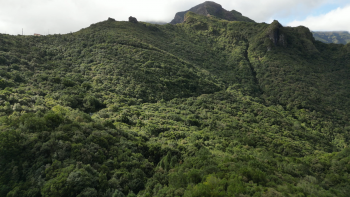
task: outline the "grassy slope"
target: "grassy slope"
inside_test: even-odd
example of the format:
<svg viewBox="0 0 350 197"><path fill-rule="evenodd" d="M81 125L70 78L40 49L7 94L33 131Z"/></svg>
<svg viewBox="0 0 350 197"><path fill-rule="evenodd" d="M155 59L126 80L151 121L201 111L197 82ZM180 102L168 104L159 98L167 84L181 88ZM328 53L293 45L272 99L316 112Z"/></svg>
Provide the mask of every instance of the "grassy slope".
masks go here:
<svg viewBox="0 0 350 197"><path fill-rule="evenodd" d="M275 196L288 195L345 196L348 192L349 129L348 121L349 97L349 45L327 45L313 40L310 32L305 28L279 28L285 39L285 46L275 46L267 36L279 26L275 23L270 25L245 22L231 22L188 13L186 23L175 25L154 25L150 24L106 21L97 24L73 34L42 37L0 36L1 92L1 134L0 147L2 160L1 195L7 195L50 196L107 196L137 193L144 196L168 196L239 195Z"/></svg>

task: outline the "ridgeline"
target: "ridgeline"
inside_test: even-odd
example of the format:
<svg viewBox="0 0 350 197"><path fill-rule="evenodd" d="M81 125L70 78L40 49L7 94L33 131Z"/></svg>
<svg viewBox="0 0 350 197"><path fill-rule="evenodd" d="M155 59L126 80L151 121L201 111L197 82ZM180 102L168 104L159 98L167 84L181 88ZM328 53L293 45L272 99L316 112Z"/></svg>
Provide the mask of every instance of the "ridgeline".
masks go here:
<svg viewBox="0 0 350 197"><path fill-rule="evenodd" d="M315 31L313 32L312 32L315 39L325 43L328 43L343 44L345 45L350 42L350 33L346 31Z"/></svg>
<svg viewBox="0 0 350 197"><path fill-rule="evenodd" d="M305 27L283 27L277 20L270 24L258 23L248 20L228 20L212 13L207 7L208 14L184 13L182 23L161 25L139 22L135 23L111 20L100 22L74 33L64 35L32 36L13 36L0 34L0 196L53 196L79 197L88 196L114 197L119 196L334 196L347 196L350 192L350 123L350 44L345 45L327 44L315 40L309 29Z"/></svg>

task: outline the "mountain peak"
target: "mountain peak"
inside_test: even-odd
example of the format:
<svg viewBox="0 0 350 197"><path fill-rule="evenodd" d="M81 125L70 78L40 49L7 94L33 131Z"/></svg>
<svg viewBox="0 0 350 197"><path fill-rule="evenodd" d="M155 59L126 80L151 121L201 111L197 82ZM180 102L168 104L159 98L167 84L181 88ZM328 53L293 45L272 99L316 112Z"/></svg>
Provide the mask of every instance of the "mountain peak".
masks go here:
<svg viewBox="0 0 350 197"><path fill-rule="evenodd" d="M205 1L205 2L194 7L189 10L181 12L176 13L175 18L169 23L174 24L175 24L184 22L185 14L190 11L200 15L208 16L211 15L216 16L216 17L231 21L239 21L254 22L254 21L244 16L240 13L234 10L230 11L225 10L221 5L212 1Z"/></svg>

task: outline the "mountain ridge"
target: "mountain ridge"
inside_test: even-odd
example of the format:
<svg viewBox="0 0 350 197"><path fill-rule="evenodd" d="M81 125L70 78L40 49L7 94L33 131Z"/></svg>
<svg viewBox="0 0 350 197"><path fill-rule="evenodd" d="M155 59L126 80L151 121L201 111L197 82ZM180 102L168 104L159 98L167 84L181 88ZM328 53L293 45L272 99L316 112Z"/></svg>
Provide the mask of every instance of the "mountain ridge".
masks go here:
<svg viewBox="0 0 350 197"><path fill-rule="evenodd" d="M314 39L327 43L343 44L345 45L348 43L350 43L350 33L347 31L312 31L313 35L316 38Z"/></svg>
<svg viewBox="0 0 350 197"><path fill-rule="evenodd" d="M185 19L185 14L190 11L204 16L215 16L220 18L223 19L231 21L239 21L254 22L254 21L244 16L240 13L234 10L230 11L223 9L221 5L216 3L212 1L207 1L203 3L198 5L197 5L186 11L176 13L174 19L169 23L173 24L182 23Z"/></svg>

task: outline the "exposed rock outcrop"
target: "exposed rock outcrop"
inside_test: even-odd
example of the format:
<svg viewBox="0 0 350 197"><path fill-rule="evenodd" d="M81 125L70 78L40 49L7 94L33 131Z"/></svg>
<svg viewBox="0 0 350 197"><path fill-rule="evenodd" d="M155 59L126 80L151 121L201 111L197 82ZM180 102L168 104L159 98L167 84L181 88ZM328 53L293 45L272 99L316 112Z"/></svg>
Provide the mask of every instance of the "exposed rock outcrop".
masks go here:
<svg viewBox="0 0 350 197"><path fill-rule="evenodd" d="M272 41L275 46L287 46L287 44L286 39L284 34L282 33L281 28L283 28L283 26L276 20L274 20L269 27L267 33L267 37Z"/></svg>
<svg viewBox="0 0 350 197"><path fill-rule="evenodd" d="M137 19L134 17L130 16L129 18L129 22L134 23L138 23Z"/></svg>
<svg viewBox="0 0 350 197"><path fill-rule="evenodd" d="M289 46L298 48L303 50L303 52L308 54L309 55L315 54L319 53L318 49L316 48L314 44L315 40L311 32L308 28L301 26L296 27L294 28L288 27L284 27L276 20L274 20L265 31L265 44L267 48L267 52L271 50L275 47L289 47ZM291 36L291 32L293 32L294 36ZM287 35L289 36L287 40Z"/></svg>
<svg viewBox="0 0 350 197"><path fill-rule="evenodd" d="M174 24L175 24L184 22L185 18L185 14L190 11L200 15L208 16L208 17L212 16L216 16L216 17L231 21L239 21L254 22L254 21L244 16L240 13L234 10L230 11L223 9L221 5L211 1L207 1L194 7L189 10L181 12L176 13L175 18L169 23Z"/></svg>

